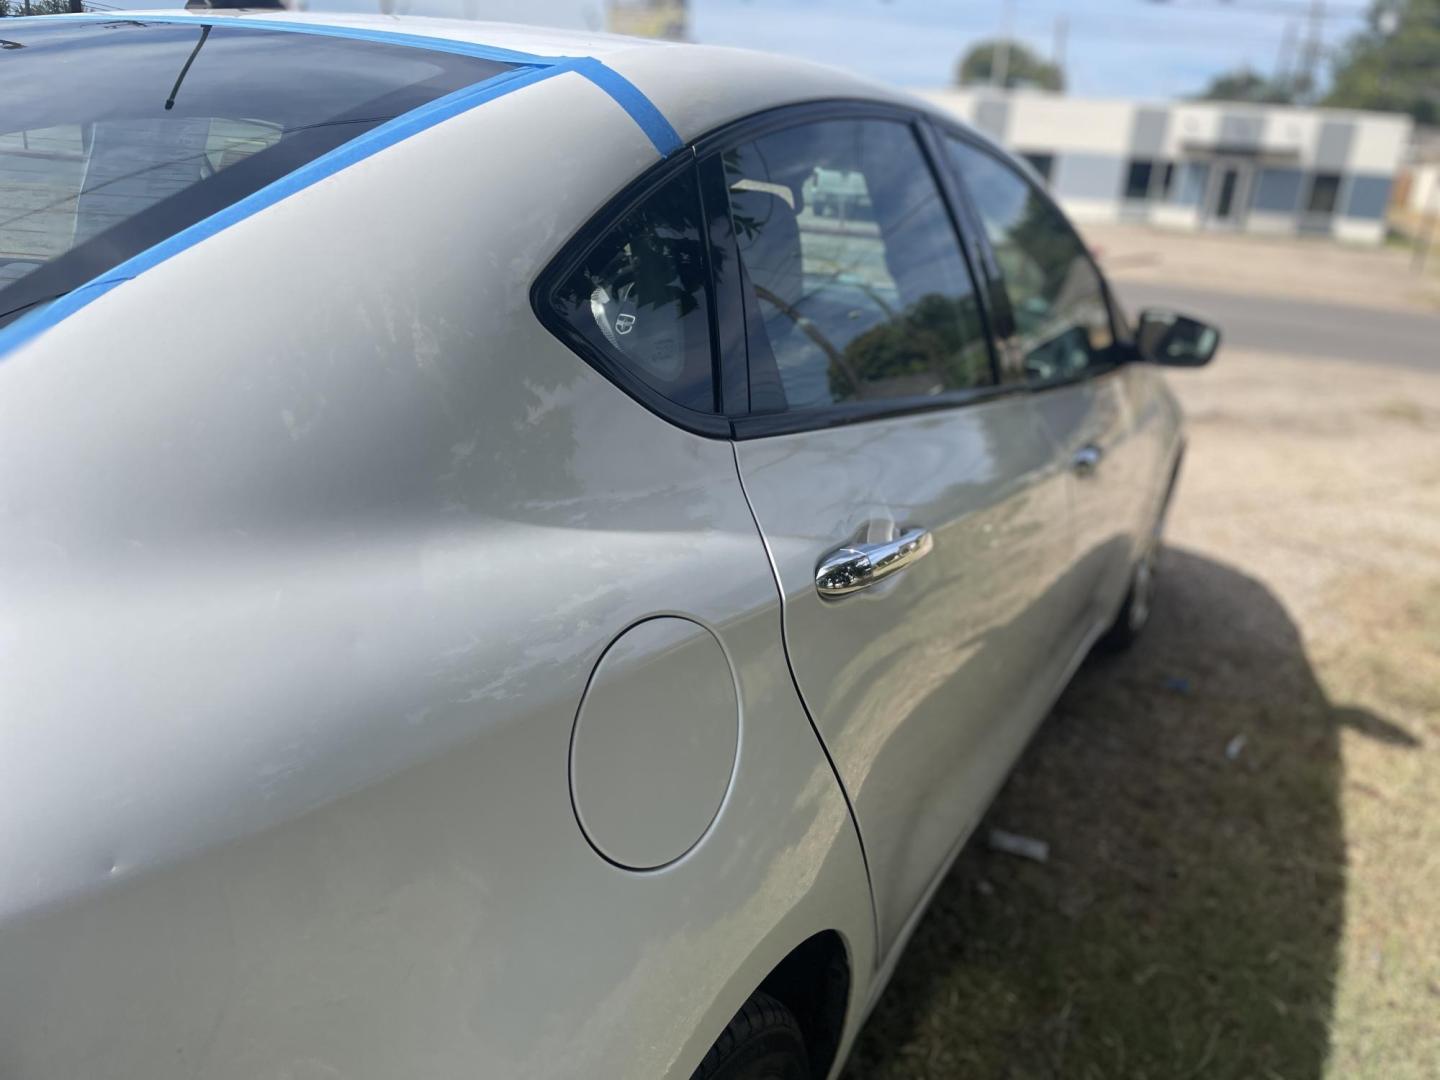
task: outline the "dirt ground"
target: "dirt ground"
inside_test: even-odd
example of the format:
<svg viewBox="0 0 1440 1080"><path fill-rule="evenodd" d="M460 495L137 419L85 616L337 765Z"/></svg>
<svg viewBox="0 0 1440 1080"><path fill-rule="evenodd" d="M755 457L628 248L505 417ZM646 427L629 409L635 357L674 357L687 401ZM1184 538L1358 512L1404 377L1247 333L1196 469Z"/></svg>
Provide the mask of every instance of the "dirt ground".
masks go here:
<svg viewBox="0 0 1440 1080"><path fill-rule="evenodd" d="M1382 310L1440 310L1440 255L1429 260L1426 273L1416 274L1411 250L1392 246L1363 247L1340 244L1325 238L1264 237L1246 234L1198 233L1160 230L1128 225L1086 225L1084 234L1112 279L1163 282L1214 290L1374 307Z"/></svg>
<svg viewBox="0 0 1440 1080"><path fill-rule="evenodd" d="M1210 1078L1430 1080L1440 1076L1440 340L1434 374L1262 353L1224 352L1212 368L1169 376L1189 415L1190 449L1169 525L1155 620L1132 653L1089 660L1031 745L977 836L994 826L1048 840L1052 856L1043 866L970 844L943 886L857 1046L846 1080L937 1078ZM1374 295L1375 262L1293 243L1258 271L1272 289L1288 278L1301 291ZM1167 241L1167 265L1204 266L1205 259Z"/></svg>

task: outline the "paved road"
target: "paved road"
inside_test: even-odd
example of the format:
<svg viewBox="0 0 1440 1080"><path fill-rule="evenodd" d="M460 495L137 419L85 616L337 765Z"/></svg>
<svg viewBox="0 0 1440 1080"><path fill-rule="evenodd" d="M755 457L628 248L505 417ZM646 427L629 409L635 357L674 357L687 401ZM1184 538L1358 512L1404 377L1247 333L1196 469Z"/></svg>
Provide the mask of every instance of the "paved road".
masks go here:
<svg viewBox="0 0 1440 1080"><path fill-rule="evenodd" d="M1230 293L1149 283L1118 281L1114 285L1132 317L1145 306L1167 306L1215 323L1222 329L1225 344L1239 348L1377 363L1440 372L1440 314L1397 312L1372 308Z"/></svg>

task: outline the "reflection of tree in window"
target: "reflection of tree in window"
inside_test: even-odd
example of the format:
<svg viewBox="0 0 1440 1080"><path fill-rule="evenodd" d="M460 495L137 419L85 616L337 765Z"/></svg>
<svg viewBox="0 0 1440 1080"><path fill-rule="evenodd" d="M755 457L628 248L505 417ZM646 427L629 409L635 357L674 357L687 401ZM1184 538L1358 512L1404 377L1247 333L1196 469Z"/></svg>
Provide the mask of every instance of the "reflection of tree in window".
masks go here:
<svg viewBox="0 0 1440 1080"><path fill-rule="evenodd" d="M843 371L851 385L842 385L834 368L831 373L832 389L835 399L928 395L952 388L985 385L990 379L988 350L983 347L984 333L977 306L968 298L951 298L937 293L927 295L894 318L879 325L854 340L845 348Z"/></svg>
<svg viewBox="0 0 1440 1080"><path fill-rule="evenodd" d="M557 309L576 330L654 389L687 408L714 409L700 203L693 170L686 170L657 190L617 222L553 296Z"/></svg>

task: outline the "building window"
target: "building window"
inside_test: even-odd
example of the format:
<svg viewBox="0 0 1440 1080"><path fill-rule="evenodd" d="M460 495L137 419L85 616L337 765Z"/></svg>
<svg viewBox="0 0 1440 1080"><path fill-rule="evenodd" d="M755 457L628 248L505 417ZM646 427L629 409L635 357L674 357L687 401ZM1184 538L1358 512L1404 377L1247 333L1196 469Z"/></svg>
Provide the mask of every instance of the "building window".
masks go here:
<svg viewBox="0 0 1440 1080"><path fill-rule="evenodd" d="M1125 200L1134 201L1163 200L1168 198L1173 184L1175 169L1174 162L1164 162L1151 159L1132 159L1128 164L1124 194Z"/></svg>
<svg viewBox="0 0 1440 1080"><path fill-rule="evenodd" d="M1159 176L1159 189L1156 193L1159 198L1168 200L1172 189L1176 169L1175 162L1166 162L1160 167Z"/></svg>
<svg viewBox="0 0 1440 1080"><path fill-rule="evenodd" d="M1047 185L1051 182L1054 166L1054 155L1050 153L1026 152L1020 155Z"/></svg>
<svg viewBox="0 0 1440 1080"><path fill-rule="evenodd" d="M1178 174L1179 181L1174 197L1174 204L1187 207L1197 207L1201 204L1209 182L1210 166L1208 162L1200 161L1190 161L1182 164Z"/></svg>
<svg viewBox="0 0 1440 1080"><path fill-rule="evenodd" d="M1337 210L1341 178L1339 174L1316 174L1313 179L1306 208L1309 213L1319 215L1331 215Z"/></svg>
<svg viewBox="0 0 1440 1080"><path fill-rule="evenodd" d="M1133 159L1129 162L1124 193L1125 200L1142 201L1148 199L1154 170L1154 162L1147 159Z"/></svg>

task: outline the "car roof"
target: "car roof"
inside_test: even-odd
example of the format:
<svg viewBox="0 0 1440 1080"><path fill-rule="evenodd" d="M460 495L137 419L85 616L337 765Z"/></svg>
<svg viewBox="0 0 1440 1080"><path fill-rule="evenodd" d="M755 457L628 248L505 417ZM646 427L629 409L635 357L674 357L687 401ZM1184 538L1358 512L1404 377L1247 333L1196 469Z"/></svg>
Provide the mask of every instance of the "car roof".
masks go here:
<svg viewBox="0 0 1440 1080"><path fill-rule="evenodd" d="M685 142L740 116L779 105L834 98L886 101L933 113L933 104L848 72L808 61L747 50L497 22L363 13L318 13L247 9L182 12L170 9L114 12L116 19L162 18L167 21L236 22L252 26L269 25L282 29L362 34L367 37L388 37L414 46L429 38L439 46L469 46L503 60L511 53L519 63L526 58L592 58L627 79L661 112Z"/></svg>
<svg viewBox="0 0 1440 1080"><path fill-rule="evenodd" d="M239 8L183 10L170 8L134 10L128 9L105 13L116 18L188 18L205 22L240 21L246 23L269 23L320 28L330 27L427 38L504 49L541 56L590 56L598 59L635 48L674 48L678 43L659 40L494 21L358 12L303 12L284 10Z"/></svg>

